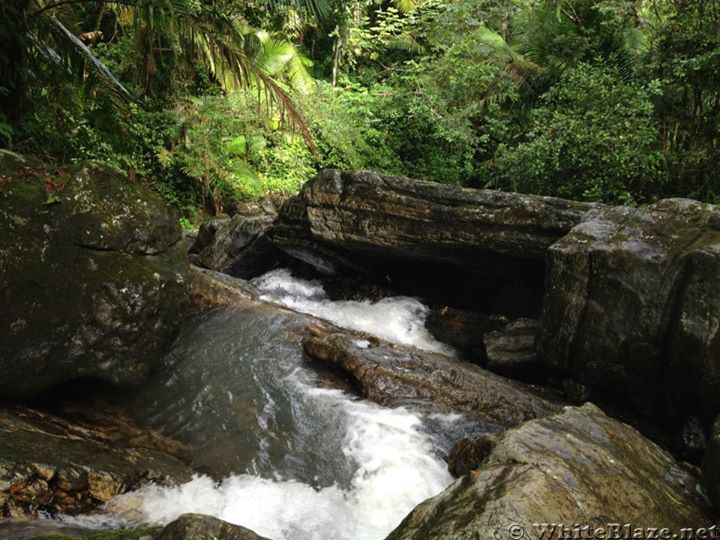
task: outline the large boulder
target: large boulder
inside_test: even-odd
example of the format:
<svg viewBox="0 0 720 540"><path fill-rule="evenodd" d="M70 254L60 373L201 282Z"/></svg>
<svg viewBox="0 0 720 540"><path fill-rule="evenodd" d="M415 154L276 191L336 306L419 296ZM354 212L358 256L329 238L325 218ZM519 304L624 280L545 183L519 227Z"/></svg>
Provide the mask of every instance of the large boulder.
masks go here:
<svg viewBox="0 0 720 540"><path fill-rule="evenodd" d="M597 528L604 529L604 533L594 534L595 538L620 538L622 524L631 524L632 532L622 538L651 538L647 529L668 528L671 534L682 534L686 527L708 528L713 526L706 503L697 490L698 478L690 467L678 462L667 452L645 438L632 428L606 416L594 405L588 404L578 408L568 407L559 414L531 421L504 434L478 469L456 481L442 493L422 503L388 536L388 540L502 539L585 538L588 532L575 533L573 528L587 526L593 531ZM554 531L549 529L550 524L557 525Z"/></svg>
<svg viewBox="0 0 720 540"><path fill-rule="evenodd" d="M30 409L17 407L0 409L0 515L14 517L34 516L40 510L54 514L73 514L89 512L106 503L116 495L136 489L149 482L162 484L189 481L193 472L183 461L184 454L181 445L152 431L140 428L114 411L96 412L89 419L71 420Z"/></svg>
<svg viewBox="0 0 720 540"><path fill-rule="evenodd" d="M387 406L411 405L432 412L461 414L477 423L476 432L502 432L525 421L557 412L561 407L552 400L539 394L529 386L502 378L477 366L443 354L419 350L336 330L316 328L303 342L304 351L313 360L326 367L340 371L351 379L355 387L359 388L363 397Z"/></svg>
<svg viewBox="0 0 720 540"><path fill-rule="evenodd" d="M553 198L485 190L468 189L394 176L385 176L367 171L347 172L324 170L307 183L300 194L283 204L278 222L271 233L274 243L292 256L309 264L324 274L359 274L405 292L434 296L447 305L477 309L484 305L490 313L497 295L520 281L532 282L527 297L512 302L512 308L531 312L540 306L533 293L542 289L544 258L547 248L569 231L593 205Z"/></svg>
<svg viewBox="0 0 720 540"><path fill-rule="evenodd" d="M119 384L136 384L142 381L180 326L187 301L187 257L182 246L178 219L155 194L107 167L91 163L66 171L52 171L40 166L27 167L3 154L0 158L0 226L4 232L0 237L0 368L0 396L17 399L36 395L53 385L79 377L92 377Z"/></svg>
<svg viewBox="0 0 720 540"><path fill-rule="evenodd" d="M548 251L546 291L537 348L543 363L569 373L583 383L624 395L639 412L649 415L667 414L666 418L679 428L696 413L709 425L720 411L720 302L717 292L720 288L720 207L683 199L668 199L643 208L618 207L597 209Z"/></svg>

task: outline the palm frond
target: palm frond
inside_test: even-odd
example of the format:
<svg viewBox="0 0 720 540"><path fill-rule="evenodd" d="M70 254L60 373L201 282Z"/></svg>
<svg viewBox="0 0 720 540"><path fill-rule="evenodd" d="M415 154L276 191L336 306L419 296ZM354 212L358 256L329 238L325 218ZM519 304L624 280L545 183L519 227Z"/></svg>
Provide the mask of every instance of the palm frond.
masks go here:
<svg viewBox="0 0 720 540"><path fill-rule="evenodd" d="M94 87L101 87L114 101L124 103L133 99L130 94L124 86L102 62L97 59L83 42L71 32L55 17L43 13L38 16L38 32L43 36L31 35L31 41L40 55L54 64L69 76L77 78L87 85Z"/></svg>
<svg viewBox="0 0 720 540"><path fill-rule="evenodd" d="M262 45L262 49L256 59L256 65L271 76L284 76L291 87L307 93L311 90L314 80L308 69L312 64L310 60L301 54L293 44L284 38L270 35L266 32L257 32L257 36Z"/></svg>
<svg viewBox="0 0 720 540"><path fill-rule="evenodd" d="M290 81L308 85L312 79L301 56L289 42L282 42L268 38L265 42L243 21L229 16L217 10L198 10L192 0L145 0L125 9L133 9L133 18L136 25L144 27L145 32L156 30L159 34L171 34L177 38L178 46L187 56L199 59L225 90L256 86L259 98L263 100L269 110L274 106L279 108L280 116L294 129L299 129L311 151L315 153L315 147L308 127L287 93L273 78L276 68L282 63Z"/></svg>
<svg viewBox="0 0 720 540"><path fill-rule="evenodd" d="M417 8L418 4L418 0L395 0L395 5L402 13L407 14L413 12Z"/></svg>

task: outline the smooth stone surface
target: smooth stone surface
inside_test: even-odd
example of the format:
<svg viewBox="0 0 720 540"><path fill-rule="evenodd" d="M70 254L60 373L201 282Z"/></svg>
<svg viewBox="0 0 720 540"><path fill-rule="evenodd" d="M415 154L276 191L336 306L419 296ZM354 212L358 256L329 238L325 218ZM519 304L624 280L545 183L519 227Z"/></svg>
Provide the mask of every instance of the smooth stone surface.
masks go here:
<svg viewBox="0 0 720 540"><path fill-rule="evenodd" d="M267 540L267 539L242 526L234 525L210 516L198 514L184 514L166 526L157 536L157 540Z"/></svg>
<svg viewBox="0 0 720 540"><path fill-rule="evenodd" d="M188 286L192 308L202 310L221 306L232 306L243 305L249 300L258 299L262 292L247 281L218 272L191 265L189 273Z"/></svg>

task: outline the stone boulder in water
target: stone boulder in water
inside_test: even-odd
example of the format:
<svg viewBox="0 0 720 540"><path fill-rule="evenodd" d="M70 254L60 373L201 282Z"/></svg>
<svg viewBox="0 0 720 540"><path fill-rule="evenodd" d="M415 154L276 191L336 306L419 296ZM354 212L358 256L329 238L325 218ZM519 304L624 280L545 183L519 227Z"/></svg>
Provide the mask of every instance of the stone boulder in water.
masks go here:
<svg viewBox="0 0 720 540"><path fill-rule="evenodd" d="M511 378L530 380L539 374L541 370L534 348L534 341L538 325L538 321L531 319L519 319L508 324L505 328L484 334L483 339L487 356L487 369Z"/></svg>
<svg viewBox="0 0 720 540"><path fill-rule="evenodd" d="M640 412L652 415L662 413L679 428L692 415L699 414L708 426L720 411L720 300L720 207L684 199L668 199L643 208L618 207L597 209L588 214L585 220L549 249L544 307L537 342L539 355L545 364L571 374L581 382L625 395Z"/></svg>
<svg viewBox="0 0 720 540"><path fill-rule="evenodd" d="M36 395L53 385L79 377L92 377L119 384L137 384L143 380L179 327L187 301L187 257L181 243L181 233L176 216L153 193L105 166L90 163L68 171L50 171L40 166L31 167L19 157L6 153L0 155L0 265L0 397L23 398Z"/></svg>
<svg viewBox="0 0 720 540"><path fill-rule="evenodd" d="M434 412L459 413L478 423L480 432L500 432L528 420L557 412L561 408L558 404L538 394L529 386L502 378L477 366L446 355L392 344L372 338L363 340L362 336L325 329L315 329L314 334L303 341L304 350L310 358L347 375L360 389L363 397L387 406L411 404Z"/></svg>
<svg viewBox="0 0 720 540"><path fill-rule="evenodd" d="M460 352L465 360L484 365L487 361L487 354L484 337L488 333L501 330L507 326L509 321L505 316L491 315L457 309L447 306L435 307L430 311L425 321L425 326L432 335L439 341L450 345Z"/></svg>
<svg viewBox="0 0 720 540"><path fill-rule="evenodd" d="M388 536L388 540L524 538L530 540L545 538L584 537L573 533L575 525L606 528L605 538L610 524L631 524L636 528L668 528L673 535L688 527L712 527L707 506L697 491L698 478L690 467L677 462L671 455L643 437L634 429L606 416L594 405L588 404L581 407L568 407L559 414L531 421L504 434L478 469L456 481L442 493L422 503ZM566 526L566 532L545 530L535 524L557 524ZM652 537L644 530L639 537Z"/></svg>
<svg viewBox="0 0 720 540"><path fill-rule="evenodd" d="M384 283L393 288L460 307L468 306L476 310L485 305L491 313L499 290L504 290L523 280L532 282L524 310L520 309L520 301L513 302L513 309L533 312L539 305L532 296L534 292L541 292L545 252L549 246L569 231L593 205L554 198L486 190L469 189L395 176L386 176L366 171L347 172L324 170L307 183L300 194L283 204L278 222L271 232L273 242L290 255L307 263L326 274L359 274Z"/></svg>

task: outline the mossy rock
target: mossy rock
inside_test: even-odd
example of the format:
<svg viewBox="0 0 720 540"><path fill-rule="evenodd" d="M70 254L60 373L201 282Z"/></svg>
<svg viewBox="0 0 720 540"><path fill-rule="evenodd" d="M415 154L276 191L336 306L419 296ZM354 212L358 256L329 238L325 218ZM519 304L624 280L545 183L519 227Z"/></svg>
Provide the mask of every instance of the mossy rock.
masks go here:
<svg viewBox="0 0 720 540"><path fill-rule="evenodd" d="M68 171L53 171L0 156L0 168L6 171L0 183L0 226L4 231L0 241L0 332L4 336L0 348L0 396L11 398L33 397L56 384L79 377L92 377L119 384L136 384L142 381L178 329L188 300L186 280L188 266L177 218L156 195L110 168L91 162ZM7 172L9 161L14 161L17 170L9 176Z"/></svg>

